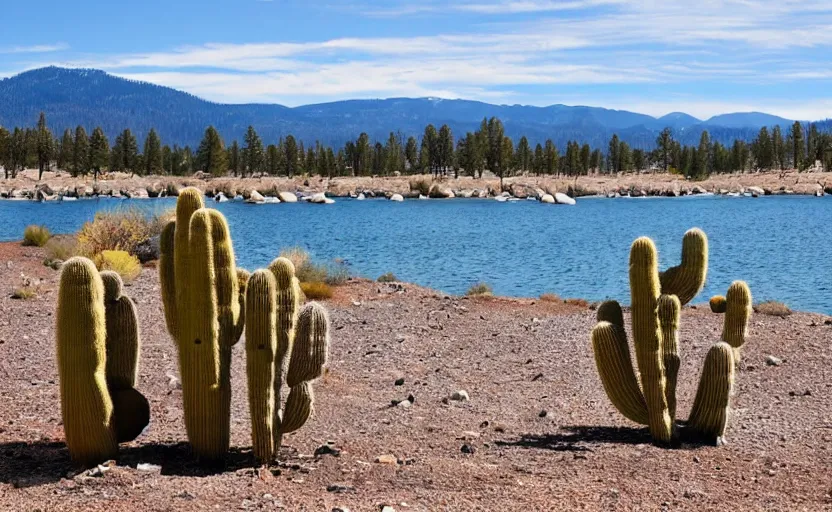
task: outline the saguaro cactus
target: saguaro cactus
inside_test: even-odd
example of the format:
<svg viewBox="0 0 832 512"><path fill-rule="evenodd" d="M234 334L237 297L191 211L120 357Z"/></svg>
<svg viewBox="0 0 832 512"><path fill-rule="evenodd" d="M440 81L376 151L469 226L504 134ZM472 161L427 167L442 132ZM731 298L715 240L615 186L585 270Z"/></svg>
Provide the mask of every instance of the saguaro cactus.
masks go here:
<svg viewBox="0 0 832 512"><path fill-rule="evenodd" d="M136 315L132 302L121 294L121 279L108 273L99 274L92 261L81 257L70 259L64 264L61 275L56 318L57 352L61 394L61 406L67 445L73 460L85 465L91 465L115 457L119 442L132 440L140 434L149 422L149 408L146 400L135 388L139 349Z"/></svg>
<svg viewBox="0 0 832 512"><path fill-rule="evenodd" d="M181 190L177 203L176 220L168 224L162 233L159 271L167 326L177 345L182 383L186 430L193 450L198 456L208 459L221 458L227 451L230 439L230 406L231 394L230 375L231 349L239 340L243 327L238 276L228 226L221 212L204 207L201 193L195 187Z"/></svg>
<svg viewBox="0 0 832 512"><path fill-rule="evenodd" d="M592 331L592 343L597 367L604 388L614 406L627 418L637 423L649 425L651 434L656 442L667 443L676 438L676 386L680 362L678 332L681 306L691 300L702 289L707 271L707 239L701 230L693 229L686 234L683 244L682 264L660 275L657 268L658 256L654 243L649 238L640 238L632 244L630 259L631 304L634 341L641 385L631 362L621 308L616 301L604 302L597 311L598 323ZM727 310L733 312L730 323L727 315L723 337L733 340L736 344L718 343L709 351L692 413L686 425L697 434L718 442L722 441L726 428L731 387L734 376L734 346L738 347L744 342L750 302L750 293L745 283L737 282L732 285L727 298Z"/></svg>
<svg viewBox="0 0 832 512"><path fill-rule="evenodd" d="M283 435L295 431L304 425L312 413L314 404L313 381L320 377L326 364L329 344L329 321L325 309L318 303L307 304L298 316L299 290L292 263L284 258L279 258L270 265L269 270L257 270L249 281L246 305L247 372L249 385L249 400L252 422L252 438L255 456L265 463L270 462L281 445ZM284 406L281 405L283 382L290 388Z"/></svg>

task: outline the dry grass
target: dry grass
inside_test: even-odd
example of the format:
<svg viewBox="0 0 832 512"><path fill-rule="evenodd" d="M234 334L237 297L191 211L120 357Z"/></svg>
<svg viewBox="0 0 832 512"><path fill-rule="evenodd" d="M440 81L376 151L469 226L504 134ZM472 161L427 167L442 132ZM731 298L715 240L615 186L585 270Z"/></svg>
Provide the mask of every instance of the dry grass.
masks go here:
<svg viewBox="0 0 832 512"><path fill-rule="evenodd" d="M409 183L411 191L418 191L421 195L428 196L429 192L432 185L432 180L425 178L421 178L413 180Z"/></svg>
<svg viewBox="0 0 832 512"><path fill-rule="evenodd" d="M142 267L138 259L125 251L116 251L104 250L94 260L96 265L101 272L107 270L117 272L122 278L125 283L130 283L140 275Z"/></svg>
<svg viewBox="0 0 832 512"><path fill-rule="evenodd" d="M774 301L765 301L754 306L754 311L757 313L770 316L774 316L783 318L788 316L793 313L789 307L783 303Z"/></svg>
<svg viewBox="0 0 832 512"><path fill-rule="evenodd" d="M30 287L25 286L20 288L15 289L11 296L12 299L25 300L31 300L37 297L37 293L35 289Z"/></svg>
<svg viewBox="0 0 832 512"><path fill-rule="evenodd" d="M466 296L489 296L493 294L492 287L488 284L483 282L479 282L471 286L466 292Z"/></svg>
<svg viewBox="0 0 832 512"><path fill-rule="evenodd" d="M48 242L52 235L47 227L40 225L30 225L25 228L22 245L27 246L43 247Z"/></svg>
<svg viewBox="0 0 832 512"><path fill-rule="evenodd" d="M583 308L588 308L591 306L587 300L578 298L566 298L563 302L568 305L577 306Z"/></svg>
<svg viewBox="0 0 832 512"><path fill-rule="evenodd" d="M346 265L341 260L336 260L330 263L320 264L313 262L307 251L299 247L294 247L280 251L280 256L289 259L295 265L295 275L301 283L322 283L332 286L338 286L343 284L348 280L351 275Z"/></svg>
<svg viewBox="0 0 832 512"><path fill-rule="evenodd" d="M133 254L137 245L151 237L159 235L164 227L173 215L170 211L159 214L151 214L136 208L126 208L96 213L94 220L84 224L77 236L80 253L92 258L106 250L123 251Z"/></svg>
<svg viewBox="0 0 832 512"><path fill-rule="evenodd" d="M75 236L56 236L49 240L44 247L46 251L48 261L65 261L80 254L77 239Z"/></svg>
<svg viewBox="0 0 832 512"><path fill-rule="evenodd" d="M300 269L309 263L310 257L307 251L300 247L296 246L290 248L281 250L279 257L280 256L288 259L294 264L296 275Z"/></svg>
<svg viewBox="0 0 832 512"><path fill-rule="evenodd" d="M383 283L398 282L399 280L392 272L388 272L378 277L377 282Z"/></svg>
<svg viewBox="0 0 832 512"><path fill-rule="evenodd" d="M557 295L552 293L545 293L540 295L540 300L544 302L555 302L559 303L563 300Z"/></svg>
<svg viewBox="0 0 832 512"><path fill-rule="evenodd" d="M301 289L308 300L322 300L331 298L333 295L333 290L329 285L323 282L301 282L300 285Z"/></svg>

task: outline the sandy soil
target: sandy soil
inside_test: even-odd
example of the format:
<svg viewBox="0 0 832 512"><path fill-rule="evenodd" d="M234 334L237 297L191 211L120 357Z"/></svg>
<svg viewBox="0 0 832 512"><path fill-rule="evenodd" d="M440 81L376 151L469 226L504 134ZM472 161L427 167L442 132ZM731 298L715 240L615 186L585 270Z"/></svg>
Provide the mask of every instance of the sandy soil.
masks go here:
<svg viewBox="0 0 832 512"><path fill-rule="evenodd" d="M147 189L159 191L170 183L180 186L196 186L207 192L216 191L239 193L256 190L268 196L281 191L310 193L322 192L339 197L368 190L379 195L398 193L406 195L411 191L411 183L420 180L431 180L430 176L379 177L307 178L214 178L204 179L161 176L138 177L120 173L105 175L96 185L90 177L73 178L66 172L46 172L41 182L37 181L37 170L28 170L20 173L16 179L0 179L0 195L21 191L33 192L46 183L52 191L75 190L82 194L85 189L91 191L97 185L101 192L117 195L123 191L134 197L147 197ZM820 189L832 194L832 173L814 172L799 173L792 171L784 173L776 172L717 175L703 181L692 182L678 176L666 174L625 174L617 176L599 175L582 176L576 179L524 176L505 179L504 188L518 195L540 189L550 193L561 192L573 195L602 195L617 191L661 195L684 193L698 187L702 190L716 193L739 192L751 186L759 187L770 193L814 194ZM491 195L500 194L500 180L495 178L481 179L462 177L458 179L443 180L443 184L455 192L470 190L490 191Z"/></svg>
<svg viewBox="0 0 832 512"><path fill-rule="evenodd" d="M594 313L584 307L532 300L455 298L407 284L382 285L359 280L340 288L332 302L333 339L330 370L317 386L317 413L303 429L287 438L279 467L257 469L251 455L242 346L234 349L232 451L224 468L198 467L188 453L181 411L181 393L171 381L177 374L175 349L164 328L156 270L148 268L128 290L138 304L143 344L140 389L150 398L152 425L137 441L123 446L117 464L99 477L74 469L64 446L54 352L53 319L58 273L41 266L41 250L0 243L0 511L69 510L328 510L377 511L387 504L397 511L446 510L832 510L832 329L821 315L798 313L786 318L754 316L737 383L733 417L724 448L684 445L677 450L653 447L645 430L629 423L609 405L597 376L588 339ZM705 352L721 331L721 318L701 308L685 308L682 321L683 358L679 388L680 416L689 409ZM10 293L21 284L22 276L43 280L33 301L12 300ZM457 389L469 392L469 402L442 402ZM326 443L340 451L339 455L312 455ZM415 398L410 408L390 405L411 395ZM781 366L767 366L768 354L784 360ZM159 465L161 469L138 471L139 463ZM395 463L375 462L390 454Z"/></svg>

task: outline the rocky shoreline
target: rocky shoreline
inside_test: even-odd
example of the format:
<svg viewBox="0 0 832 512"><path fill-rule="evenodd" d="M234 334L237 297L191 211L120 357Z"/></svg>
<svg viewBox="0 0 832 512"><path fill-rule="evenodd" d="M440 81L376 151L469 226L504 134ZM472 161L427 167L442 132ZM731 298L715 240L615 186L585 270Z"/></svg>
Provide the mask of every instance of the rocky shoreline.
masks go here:
<svg viewBox="0 0 832 512"><path fill-rule="evenodd" d="M118 173L108 174L98 181L83 177L73 178L66 173L47 172L39 182L36 171L23 171L14 179L0 179L0 199L52 201L102 197L132 198L137 199L176 196L181 188L191 185L201 189L207 196L221 201L238 199L256 203L309 201L315 203L333 203L332 198L384 198L392 200L439 198L494 198L501 201L532 198L545 203L572 204L574 198L587 196L608 197L674 197L709 194L731 196L799 195L820 196L832 193L832 173L765 172L714 176L704 181L692 182L675 175L661 174L594 175L572 178L522 176L505 179L502 184L496 177L476 179L468 177L435 179L428 175L388 177L288 178L261 177L251 178L211 177L198 172L192 177L148 176L141 177Z"/></svg>

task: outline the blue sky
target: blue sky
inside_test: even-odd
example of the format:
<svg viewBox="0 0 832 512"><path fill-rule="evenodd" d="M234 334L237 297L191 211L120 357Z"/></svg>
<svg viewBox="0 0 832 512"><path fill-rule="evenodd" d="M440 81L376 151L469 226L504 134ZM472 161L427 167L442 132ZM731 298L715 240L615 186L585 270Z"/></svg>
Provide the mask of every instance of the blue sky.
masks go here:
<svg viewBox="0 0 832 512"><path fill-rule="evenodd" d="M758 110L797 119L832 118L832 0L561 0L467 0L451 2L385 0L330 2L286 0L147 0L136 2L44 0L4 4L4 21L0 37L0 78L45 65L99 68L116 75L174 87L214 101L279 103L290 106L352 98L425 97L465 98L505 104L579 104L631 110L658 116L678 110L703 118L725 112Z"/></svg>

